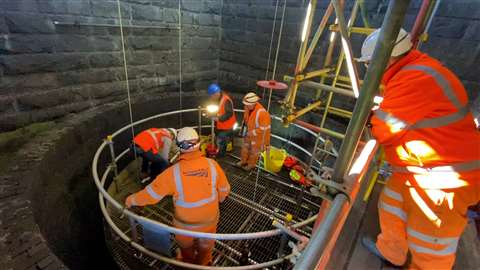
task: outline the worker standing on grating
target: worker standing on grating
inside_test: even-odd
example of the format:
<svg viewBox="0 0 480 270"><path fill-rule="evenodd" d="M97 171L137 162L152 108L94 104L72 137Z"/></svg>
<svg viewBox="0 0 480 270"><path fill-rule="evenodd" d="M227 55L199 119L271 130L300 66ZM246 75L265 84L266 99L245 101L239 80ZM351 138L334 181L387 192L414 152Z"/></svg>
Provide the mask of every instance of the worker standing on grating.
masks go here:
<svg viewBox="0 0 480 270"><path fill-rule="evenodd" d="M164 196L173 195L175 210L173 223L175 227L198 232L215 233L219 219L219 202L223 202L230 192L230 186L224 172L216 161L204 157L199 150L200 142L197 132L192 128L186 127L179 130L176 142L181 152L178 162L166 170L144 189L128 197L125 203L127 207L157 204ZM199 239L177 234L176 239L181 251L181 259L186 262L203 265L207 265L211 263L213 249L215 241L211 239Z"/></svg>
<svg viewBox="0 0 480 270"><path fill-rule="evenodd" d="M172 143L176 135L176 130L172 128L151 128L141 132L134 137L131 147L131 151L136 153L136 155L142 157L141 178L144 179L149 175L151 180L153 179L169 166L169 155Z"/></svg>
<svg viewBox="0 0 480 270"><path fill-rule="evenodd" d="M266 150L270 144L271 116L258 101L260 98L255 93L251 92L245 95L243 99L244 109L245 110L242 131L246 126L246 132L244 132L244 139L241 151L241 160L236 164L248 171L252 170L255 166L261 152Z"/></svg>
<svg viewBox="0 0 480 270"><path fill-rule="evenodd" d="M233 101L226 92L222 90L218 84L214 83L208 87L208 94L215 103L218 103L219 108L217 114L217 118L215 122L216 132L216 143L219 150L217 156L222 157L225 155L227 148L228 143L233 142L233 138L234 126L236 122L236 118L234 110Z"/></svg>
<svg viewBox="0 0 480 270"><path fill-rule="evenodd" d="M479 203L480 195L479 183L480 173L480 133L476 130L472 115L469 111L467 94L462 84L454 74L435 59L413 48L410 36L403 28L398 36L382 81L385 86L384 98L371 120L373 136L384 146L386 160L392 165L392 174L382 192L378 203L381 231L376 242L366 237L361 240L364 246L377 256L399 266L406 262L408 250L412 256L410 268L421 269L452 269L459 239L467 223L467 207ZM369 64L379 35L379 30L375 30L363 43L361 61Z"/></svg>

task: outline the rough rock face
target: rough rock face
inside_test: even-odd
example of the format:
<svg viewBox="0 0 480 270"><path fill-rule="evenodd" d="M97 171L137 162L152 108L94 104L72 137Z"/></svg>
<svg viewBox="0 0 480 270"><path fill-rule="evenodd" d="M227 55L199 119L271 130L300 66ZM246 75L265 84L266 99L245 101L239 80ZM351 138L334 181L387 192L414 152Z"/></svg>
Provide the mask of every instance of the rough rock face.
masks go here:
<svg viewBox="0 0 480 270"><path fill-rule="evenodd" d="M0 85L0 131L11 130L30 123L60 117L72 112L82 111L95 106L126 97L125 73L119 27L107 26L119 24L117 1L93 0L68 1L48 0L9 0L0 2ZM179 33L178 29L179 15L177 0L121 0L122 23L126 26L124 30L127 68L131 92L154 95L161 92L178 91L179 79ZM183 92L203 88L212 80L217 79L220 25L220 0L196 0L182 2L182 70ZM153 26L132 28L127 26Z"/></svg>

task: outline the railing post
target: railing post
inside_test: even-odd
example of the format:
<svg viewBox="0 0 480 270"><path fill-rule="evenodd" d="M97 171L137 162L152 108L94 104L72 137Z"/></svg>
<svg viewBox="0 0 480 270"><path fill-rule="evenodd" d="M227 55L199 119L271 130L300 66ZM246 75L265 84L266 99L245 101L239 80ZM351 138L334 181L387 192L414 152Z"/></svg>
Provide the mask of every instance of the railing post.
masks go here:
<svg viewBox="0 0 480 270"><path fill-rule="evenodd" d="M108 135L106 139L106 141L109 147L111 159L111 161L110 165L113 170L114 175L114 179L113 182L115 183L115 187L118 192L118 185L116 179L118 175L118 168L116 162L116 158L114 148L114 143L112 137L112 135Z"/></svg>
<svg viewBox="0 0 480 270"><path fill-rule="evenodd" d="M198 134L200 138L202 135L202 107L200 106L198 106Z"/></svg>
<svg viewBox="0 0 480 270"><path fill-rule="evenodd" d="M130 228L131 230L131 238L134 242L138 242L137 221L133 218L134 217L128 216Z"/></svg>
<svg viewBox="0 0 480 270"><path fill-rule="evenodd" d="M215 145L215 125L213 117L211 119L211 139L212 139L211 141L212 145Z"/></svg>

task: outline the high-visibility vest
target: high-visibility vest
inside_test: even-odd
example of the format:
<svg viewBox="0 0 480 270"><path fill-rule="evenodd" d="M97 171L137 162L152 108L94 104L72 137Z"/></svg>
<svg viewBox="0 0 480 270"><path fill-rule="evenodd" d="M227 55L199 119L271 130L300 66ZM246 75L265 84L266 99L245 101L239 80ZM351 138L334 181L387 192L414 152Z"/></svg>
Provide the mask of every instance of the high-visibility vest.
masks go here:
<svg viewBox="0 0 480 270"><path fill-rule="evenodd" d="M383 101L372 119L372 131L377 140L385 146L385 158L393 165L394 171L415 173L434 172L459 172L480 169L480 133L476 130L472 115L469 111L467 94L462 84L454 74L433 58L414 50L387 70L383 78L386 85Z"/></svg>
<svg viewBox="0 0 480 270"><path fill-rule="evenodd" d="M166 137L170 139L174 139L168 129L163 128L159 129L155 128L150 128L139 133L134 139L134 143L144 150L145 152L152 151L152 153L157 154L163 148L164 144L162 138Z"/></svg>
<svg viewBox="0 0 480 270"><path fill-rule="evenodd" d="M260 103L257 103L254 109L250 112L245 112L244 117L247 124L248 133L256 137L262 135L264 131L267 137L268 135L268 141L270 137L271 122L270 115ZM263 125L260 123L266 123Z"/></svg>
<svg viewBox="0 0 480 270"><path fill-rule="evenodd" d="M177 163L164 171L151 183L144 189L130 196L131 204L140 206L149 205L157 203L164 197L169 195L173 196L175 211L175 223L184 225L187 224L191 227L206 225L216 221L219 215L219 202L225 199L228 195L230 191L230 186L225 174L219 164L214 160L203 157L201 151L195 151L181 154Z"/></svg>
<svg viewBox="0 0 480 270"><path fill-rule="evenodd" d="M226 120L224 121L217 121L216 127L220 130L229 130L233 129L235 122L236 124L236 119L235 112L233 112L232 116ZM229 106L229 105L225 103L229 102L232 106L232 112L233 110L233 103L231 99L227 94L223 93L219 104L219 110L217 116L220 117L224 115L225 113L225 105Z"/></svg>

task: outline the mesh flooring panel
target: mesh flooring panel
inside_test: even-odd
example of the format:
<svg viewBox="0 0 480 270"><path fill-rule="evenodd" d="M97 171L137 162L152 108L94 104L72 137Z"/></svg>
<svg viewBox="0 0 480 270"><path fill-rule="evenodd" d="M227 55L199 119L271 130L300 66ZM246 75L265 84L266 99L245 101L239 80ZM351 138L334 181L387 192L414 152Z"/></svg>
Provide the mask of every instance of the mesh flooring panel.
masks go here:
<svg viewBox="0 0 480 270"><path fill-rule="evenodd" d="M231 194L220 206L220 221L217 229L217 233L237 233L258 232L276 229L271 225L274 219L284 224L284 218L287 213L294 215L293 222L300 222L318 213L321 199L313 196L294 184L284 176L272 175L261 171L258 178L256 169L249 174L234 165L235 159L230 156L218 161L226 173L231 186ZM260 263L277 259L279 252L288 255L291 251L286 244L282 245L286 238L280 235L274 237L235 241L216 241L213 260L213 265L220 266L234 266ZM176 269L144 254L140 254L127 243L115 236L112 231L106 239L109 248L122 269L128 269L133 261L140 262L143 266L158 269ZM171 225L173 216L173 202L169 196L156 205L146 207L140 210L139 214L152 219ZM122 216L118 211L108 208L114 223L129 236L133 237L132 230L128 218ZM142 243L143 236L141 226L137 224L136 229L137 242ZM299 232L309 237L312 230L310 225L302 228ZM282 265L270 269L287 269L291 267L287 261ZM125 187L132 189L128 192L121 191L126 194L136 192L136 188L131 186ZM175 254L176 247L174 243L172 253ZM129 268L135 269L138 265ZM125 198L116 198L120 200Z"/></svg>

